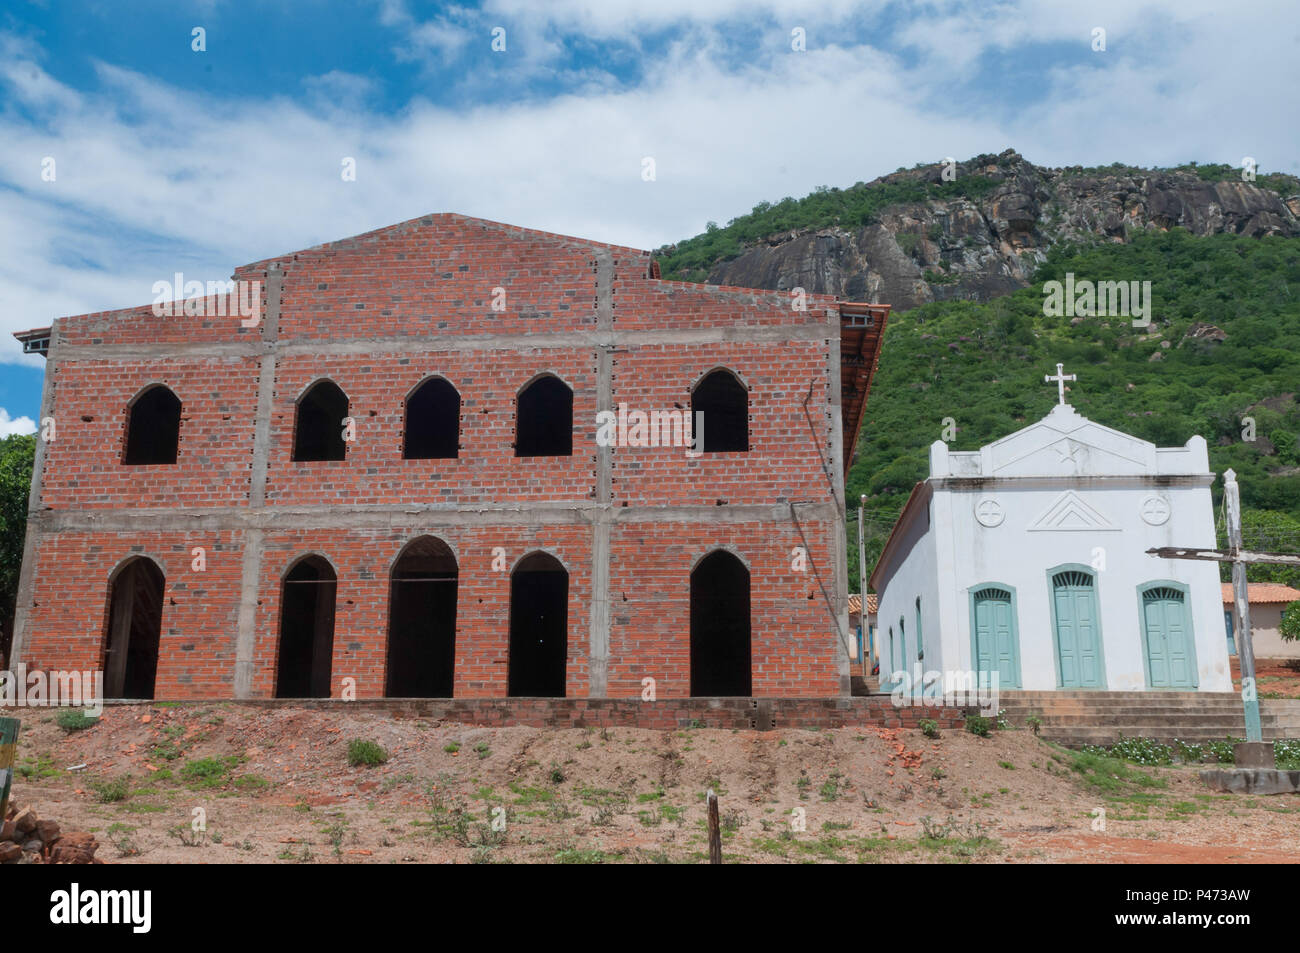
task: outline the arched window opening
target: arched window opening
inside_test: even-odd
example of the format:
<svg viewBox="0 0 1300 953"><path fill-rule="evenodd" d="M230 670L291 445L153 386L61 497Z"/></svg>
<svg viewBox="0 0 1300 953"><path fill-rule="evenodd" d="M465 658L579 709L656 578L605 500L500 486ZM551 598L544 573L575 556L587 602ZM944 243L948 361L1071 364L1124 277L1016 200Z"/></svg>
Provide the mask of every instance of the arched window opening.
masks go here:
<svg viewBox="0 0 1300 953"><path fill-rule="evenodd" d="M460 428L460 395L449 382L441 378L431 378L419 386L407 399L405 409L403 448L403 457L407 459L444 459L457 458Z"/></svg>
<svg viewBox="0 0 1300 953"><path fill-rule="evenodd" d="M328 380L320 380L298 399L292 460L297 462L340 461L346 458L346 448L343 434L344 422L348 416L349 402L346 395L338 385Z"/></svg>
<svg viewBox="0 0 1300 953"><path fill-rule="evenodd" d="M748 391L730 371L720 369L711 372L697 384L692 394L691 406L693 424L700 419L697 415L703 413L703 452L748 452L749 445Z"/></svg>
<svg viewBox="0 0 1300 953"><path fill-rule="evenodd" d="M123 463L127 465L173 465L177 462L180 424L182 405L178 397L166 386L156 385L141 393L133 402L129 410L126 440Z"/></svg>
<svg viewBox="0 0 1300 953"><path fill-rule="evenodd" d="M564 382L553 376L547 375L538 378L524 388L517 397L515 456L520 457L549 456L568 456L572 454L573 412L573 392Z"/></svg>

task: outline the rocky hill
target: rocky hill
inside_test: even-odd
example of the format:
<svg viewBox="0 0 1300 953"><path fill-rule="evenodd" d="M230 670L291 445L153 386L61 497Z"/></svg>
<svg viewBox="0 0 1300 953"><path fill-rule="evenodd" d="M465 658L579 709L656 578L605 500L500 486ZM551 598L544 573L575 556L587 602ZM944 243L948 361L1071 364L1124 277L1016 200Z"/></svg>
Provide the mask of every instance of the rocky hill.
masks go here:
<svg viewBox="0 0 1300 953"><path fill-rule="evenodd" d="M998 155L982 155L956 165L946 178L944 164L923 165L843 189L822 188L803 199L759 204L750 214L658 253L665 276L735 286L777 289L802 287L810 291L892 304L895 313L938 300L986 301L1027 286L1050 249L1058 243L1101 239L1122 242L1137 231L1181 227L1196 237L1224 233L1255 237L1300 235L1300 180L1284 174L1261 175L1253 182L1242 181L1241 170L1221 165L1148 170L1119 165L1096 169L1039 167L1010 149Z"/></svg>

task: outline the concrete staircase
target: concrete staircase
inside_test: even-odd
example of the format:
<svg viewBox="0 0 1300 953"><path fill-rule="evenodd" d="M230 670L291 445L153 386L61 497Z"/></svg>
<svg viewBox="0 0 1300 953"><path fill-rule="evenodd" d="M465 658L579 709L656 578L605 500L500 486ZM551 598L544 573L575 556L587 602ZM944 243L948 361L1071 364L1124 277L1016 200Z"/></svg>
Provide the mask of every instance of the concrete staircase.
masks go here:
<svg viewBox="0 0 1300 953"><path fill-rule="evenodd" d="M1177 739L1187 742L1221 741L1229 736L1240 738L1246 736L1241 698L1233 693L1061 691L1002 691L998 702L1011 728L1024 728L1031 712L1042 719L1039 736L1067 746L1079 746L1087 744L1109 745L1122 736L1151 738L1167 744ZM1265 741L1300 737L1300 699L1267 699L1261 701L1261 726Z"/></svg>

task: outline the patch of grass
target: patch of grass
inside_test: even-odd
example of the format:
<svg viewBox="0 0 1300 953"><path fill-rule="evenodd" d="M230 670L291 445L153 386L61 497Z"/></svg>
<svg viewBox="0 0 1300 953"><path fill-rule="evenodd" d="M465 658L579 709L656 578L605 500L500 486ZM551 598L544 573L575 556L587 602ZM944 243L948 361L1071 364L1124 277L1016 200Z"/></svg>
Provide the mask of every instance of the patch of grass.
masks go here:
<svg viewBox="0 0 1300 953"><path fill-rule="evenodd" d="M611 862L616 859L616 855L608 853L598 849L590 849L570 848L558 851L554 856L554 862L558 864L602 864Z"/></svg>
<svg viewBox="0 0 1300 953"><path fill-rule="evenodd" d="M1001 768L1008 770L1015 770L1014 764L1008 761L999 761L998 763Z"/></svg>
<svg viewBox="0 0 1300 953"><path fill-rule="evenodd" d="M509 789L517 795L514 805L524 807L531 806L535 804L548 803L554 800L556 796L555 792L546 788L525 786L517 782L510 782Z"/></svg>
<svg viewBox="0 0 1300 953"><path fill-rule="evenodd" d="M386 763L389 759L389 753L381 746L375 742L363 739L354 739L348 742L347 755L348 764L353 767L365 766L372 767Z"/></svg>
<svg viewBox="0 0 1300 953"><path fill-rule="evenodd" d="M1126 794L1134 788L1167 788L1166 780L1132 768L1126 762L1095 751L1080 750L1076 752L1067 752L1067 766L1077 774L1086 787L1093 791L1111 794Z"/></svg>
<svg viewBox="0 0 1300 953"><path fill-rule="evenodd" d="M230 770L240 761L237 756L229 756L224 758L212 757L190 760L180 770L180 779L193 789L208 789L224 786L229 780Z"/></svg>
<svg viewBox="0 0 1300 953"><path fill-rule="evenodd" d="M480 741L474 748L475 753L479 756L480 760L486 759L490 755L491 750L487 743Z"/></svg>
<svg viewBox="0 0 1300 953"><path fill-rule="evenodd" d="M57 769L51 756L42 754L34 758L30 757L24 758L22 763L15 766L14 770L17 775L25 780L32 781L38 781L46 778L59 776L61 772Z"/></svg>
<svg viewBox="0 0 1300 953"><path fill-rule="evenodd" d="M461 747L460 742L452 741L446 744L443 748L443 752L453 754L458 753Z"/></svg>
<svg viewBox="0 0 1300 953"><path fill-rule="evenodd" d="M149 814L166 812L169 809L164 805L153 804L145 802L129 802L121 805L120 810L130 813L137 814Z"/></svg>
<svg viewBox="0 0 1300 953"><path fill-rule="evenodd" d="M131 791L129 775L116 778L94 781L90 785L100 803L113 803L126 800L130 795Z"/></svg>
<svg viewBox="0 0 1300 953"><path fill-rule="evenodd" d="M99 718L88 714L85 710L77 708L61 709L56 716L56 724L69 733L88 729L99 723Z"/></svg>
<svg viewBox="0 0 1300 953"><path fill-rule="evenodd" d="M271 782L267 779L259 775L250 773L238 777L234 779L234 784L236 789L247 792L252 792L264 790L271 787Z"/></svg>

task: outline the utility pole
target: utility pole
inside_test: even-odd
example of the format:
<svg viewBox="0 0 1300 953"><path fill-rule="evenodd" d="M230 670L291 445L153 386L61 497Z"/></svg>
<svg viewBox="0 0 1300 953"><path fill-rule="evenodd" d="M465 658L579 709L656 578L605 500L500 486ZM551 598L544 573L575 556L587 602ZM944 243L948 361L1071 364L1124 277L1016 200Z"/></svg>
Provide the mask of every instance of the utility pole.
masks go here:
<svg viewBox="0 0 1300 953"><path fill-rule="evenodd" d="M1249 563L1300 566L1300 555L1249 551L1243 548L1239 486L1233 469L1224 472L1224 496L1228 541L1228 550L1161 547L1147 550L1148 554L1167 559L1189 559L1231 563L1234 594L1234 630L1236 634L1242 681L1242 695L1247 736L1247 743L1262 744L1262 734L1253 649L1246 568ZM1270 751L1267 755L1270 766L1273 760Z"/></svg>
<svg viewBox="0 0 1300 953"><path fill-rule="evenodd" d="M860 603L858 640L859 654L863 655L864 661L863 678L870 678L872 669L871 646L867 646L864 640L868 638L869 628L867 621L867 601L864 544L864 521L866 496L861 494L858 512L858 525L857 529L859 566L858 570Z"/></svg>
<svg viewBox="0 0 1300 953"><path fill-rule="evenodd" d="M1241 633L1238 646L1247 738L1247 742L1261 742L1262 738L1253 649L1249 604L1246 564L1241 557L1242 535L1239 488L1234 471L1230 468L1225 472L1224 479L1226 515L1229 550L1232 555L1232 579L1234 591L1234 631Z"/></svg>

